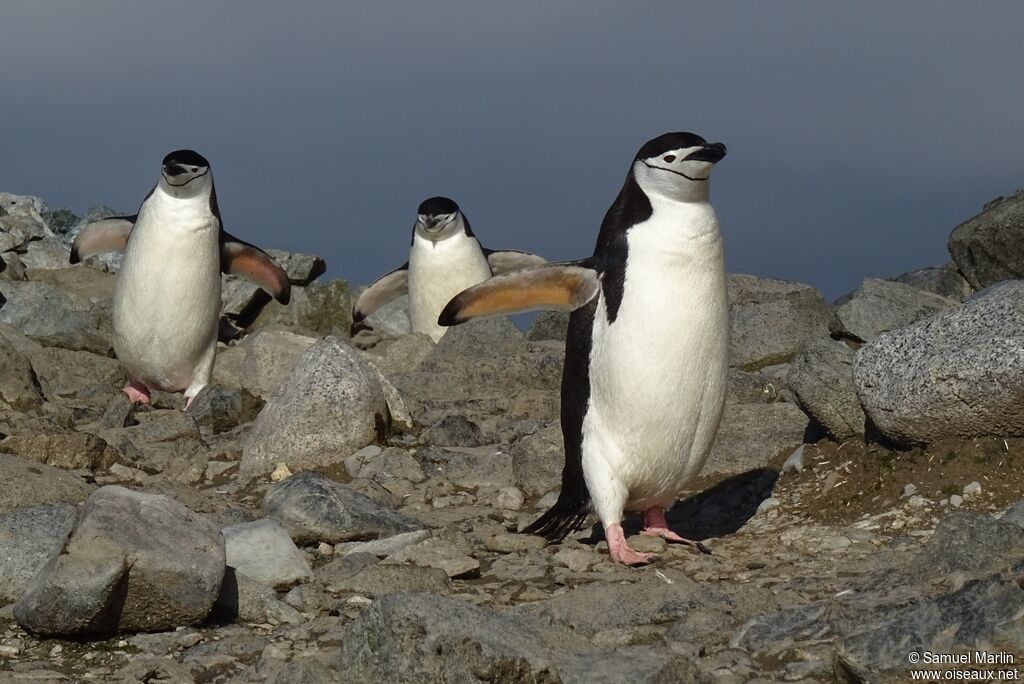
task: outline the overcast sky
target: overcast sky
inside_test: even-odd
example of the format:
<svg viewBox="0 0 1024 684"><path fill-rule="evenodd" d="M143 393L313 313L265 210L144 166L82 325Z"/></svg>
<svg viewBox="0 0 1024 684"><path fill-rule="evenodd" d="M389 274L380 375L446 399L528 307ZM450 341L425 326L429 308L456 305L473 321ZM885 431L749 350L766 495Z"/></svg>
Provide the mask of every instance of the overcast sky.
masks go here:
<svg viewBox="0 0 1024 684"><path fill-rule="evenodd" d="M226 229L261 246L316 253L327 259L330 275L363 284L407 259L409 232L420 200L441 193L459 202L485 246L528 249L555 260L590 255L600 222L641 143L665 131L688 130L729 147L713 178L712 197L724 229L728 270L810 282L832 299L853 288L866 276L886 276L947 261L947 233L992 198L1024 186L1023 3L1013 0L970 3L935 0L835 3L813 1L729 2L402 2L58 2L3 2L0 14L0 190L38 196L79 213L100 203L131 214L156 180L163 155L190 146L211 159Z"/></svg>

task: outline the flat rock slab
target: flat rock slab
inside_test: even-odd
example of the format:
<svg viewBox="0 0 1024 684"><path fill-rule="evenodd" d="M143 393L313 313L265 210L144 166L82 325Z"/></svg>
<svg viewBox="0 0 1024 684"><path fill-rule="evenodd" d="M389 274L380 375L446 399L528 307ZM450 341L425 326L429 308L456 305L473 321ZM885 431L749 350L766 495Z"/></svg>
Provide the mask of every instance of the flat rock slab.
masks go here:
<svg viewBox="0 0 1024 684"><path fill-rule="evenodd" d="M305 472L286 479L272 487L264 499L263 507L265 516L279 520L296 543L338 542L378 539L423 528L419 522L394 511L347 486L337 482L318 472Z"/></svg>
<svg viewBox="0 0 1024 684"><path fill-rule="evenodd" d="M872 340L882 333L904 327L957 305L958 301L925 291L907 284L883 279L866 278L857 290L842 297L833 304L836 315L833 333L842 334L860 341Z"/></svg>
<svg viewBox="0 0 1024 684"><path fill-rule="evenodd" d="M241 460L240 477L243 481L271 472L279 462L284 462L294 471L314 468L338 461L382 436L388 424L387 403L375 369L352 349L333 336L317 342L304 353L290 376L270 398L254 422Z"/></svg>
<svg viewBox="0 0 1024 684"><path fill-rule="evenodd" d="M854 381L861 403L874 424L888 437L897 443L927 443L949 437L1024 436L1024 281L1009 281L977 294L963 304L908 327L885 334L858 350L854 364Z"/></svg>
<svg viewBox="0 0 1024 684"><path fill-rule="evenodd" d="M114 632L167 630L205 620L219 593L225 565L224 541L217 527L167 496L140 493L113 485L97 490L84 504L76 524L62 551L50 559L13 610L20 626L34 633L56 635L100 634Z"/></svg>
<svg viewBox="0 0 1024 684"><path fill-rule="evenodd" d="M15 601L24 594L32 579L46 564L51 557L61 549L76 520L78 511L77 507L69 504L55 504L17 510L0 516L0 605Z"/></svg>
<svg viewBox="0 0 1024 684"><path fill-rule="evenodd" d="M312 578L312 570L306 557L296 546L287 532L278 521L271 519L261 519L256 521L231 525L221 529L225 542L226 563L240 573L273 589L284 589Z"/></svg>
<svg viewBox="0 0 1024 684"><path fill-rule="evenodd" d="M693 662L677 653L645 647L630 647L613 651L601 650L570 630L555 628L526 616L497 612L439 596L420 593L399 593L383 596L366 609L344 634L342 649L336 660L351 681L378 681L411 682L424 681L579 682L695 682L700 674Z"/></svg>
<svg viewBox="0 0 1024 684"><path fill-rule="evenodd" d="M6 454L0 454L0 482L5 483L0 489L0 515L14 510L47 504L64 503L75 504L85 500L96 488L79 477L58 468L34 462Z"/></svg>
<svg viewBox="0 0 1024 684"><path fill-rule="evenodd" d="M42 282L14 282L0 280L0 295L7 301L0 309L0 322L9 323L45 346L54 346L74 350L82 350L107 355L112 353L109 303L99 304L82 295Z"/></svg>

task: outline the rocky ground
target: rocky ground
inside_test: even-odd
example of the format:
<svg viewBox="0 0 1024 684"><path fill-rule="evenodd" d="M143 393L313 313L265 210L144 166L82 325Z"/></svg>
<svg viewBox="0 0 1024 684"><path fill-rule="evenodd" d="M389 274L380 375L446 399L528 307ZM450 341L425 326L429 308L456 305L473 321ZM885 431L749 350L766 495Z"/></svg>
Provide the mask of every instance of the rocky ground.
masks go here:
<svg viewBox="0 0 1024 684"><path fill-rule="evenodd" d="M650 567L628 568L610 563L599 527L587 528L558 545L515 533L554 502L562 457L557 415L565 317L542 314L525 334L503 318L454 328L439 344L410 333L400 300L369 319L374 328L349 339L351 292L344 280L319 281L325 264L311 255L276 253L293 281L293 304L283 308L243 280L225 279L225 315L214 381L185 413L181 396L156 393L153 406L134 408L119 391L125 377L110 348L109 305L116 258L67 267L67 241L82 222L65 210L50 212L39 199L0 193L0 481L0 681L289 682L585 682L908 681L910 652L1002 651L1024 659L1024 470L1024 298L1024 258L1002 244L1024 245L1024 195L998 201L952 232L950 264L864 284L830 305L809 285L730 275L733 368L725 420L708 466L668 517L676 532L705 541L711 555L635 535L632 545L661 554Z"/></svg>

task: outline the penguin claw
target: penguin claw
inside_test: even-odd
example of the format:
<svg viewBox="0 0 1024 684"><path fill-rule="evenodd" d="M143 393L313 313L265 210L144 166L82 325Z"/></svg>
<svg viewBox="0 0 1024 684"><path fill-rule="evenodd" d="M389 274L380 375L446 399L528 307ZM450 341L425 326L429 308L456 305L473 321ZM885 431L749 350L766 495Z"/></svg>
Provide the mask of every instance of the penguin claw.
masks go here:
<svg viewBox="0 0 1024 684"><path fill-rule="evenodd" d="M639 552L630 547L625 538L624 533L620 524L613 524L604 529L611 559L616 562L632 566L646 565L656 559L657 555L653 553Z"/></svg>
<svg viewBox="0 0 1024 684"><path fill-rule="evenodd" d="M146 404L150 404L150 396L148 388L140 383L130 382L121 389L133 404L137 403Z"/></svg>

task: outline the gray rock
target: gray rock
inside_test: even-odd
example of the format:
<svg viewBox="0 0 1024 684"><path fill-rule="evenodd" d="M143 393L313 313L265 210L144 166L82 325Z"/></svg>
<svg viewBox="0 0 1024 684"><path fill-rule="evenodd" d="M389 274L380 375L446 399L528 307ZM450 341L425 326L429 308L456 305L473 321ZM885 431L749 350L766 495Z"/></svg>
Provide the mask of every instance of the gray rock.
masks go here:
<svg viewBox="0 0 1024 684"><path fill-rule="evenodd" d="M376 356L372 358L373 364L388 376L398 373L414 371L431 355L435 347L433 340L427 334L407 334L396 339L384 349L382 356Z"/></svg>
<svg viewBox="0 0 1024 684"><path fill-rule="evenodd" d="M37 409L41 406L43 397L38 385L38 381L28 359L16 350L12 343L5 337L0 334L0 400L6 403L18 411L25 412Z"/></svg>
<svg viewBox="0 0 1024 684"><path fill-rule="evenodd" d="M293 470L309 469L343 460L345 456L384 435L388 419L387 405L375 370L354 351L332 336L312 346L301 358L291 377L275 392L254 422L241 460L240 477L243 481L272 471L278 462L285 462Z"/></svg>
<svg viewBox="0 0 1024 684"><path fill-rule="evenodd" d="M0 605L15 601L21 597L38 571L43 568L51 557L61 549L76 520L78 508L66 503L19 509L0 516Z"/></svg>
<svg viewBox="0 0 1024 684"><path fill-rule="evenodd" d="M91 634L115 631L154 631L197 623L205 619L218 595L225 567L224 542L218 530L210 523L167 496L138 493L118 486L107 486L94 493L83 506L77 522L60 555L55 555L34 580L26 595L15 604L15 616L22 628L41 634Z"/></svg>
<svg viewBox="0 0 1024 684"><path fill-rule="evenodd" d="M84 350L108 356L112 352L109 304L98 304L86 297L43 282L12 282L0 280L0 294L7 301L0 309L0 322L8 323L45 346L51 346L74 350Z"/></svg>
<svg viewBox="0 0 1024 684"><path fill-rule="evenodd" d="M227 275L222 278L221 298L222 302L221 313L232 321L253 320L271 299L255 282L241 276ZM243 328L245 323L240 323Z"/></svg>
<svg viewBox="0 0 1024 684"><path fill-rule="evenodd" d="M64 269L68 266L69 249L56 238L43 238L45 239L29 242L25 247L25 251L20 255L20 259L25 268L30 271L30 279L32 271Z"/></svg>
<svg viewBox="0 0 1024 684"><path fill-rule="evenodd" d="M92 434L58 429L50 430L39 430L11 435L0 441L0 450L39 463L70 470L89 470L106 469L118 460L118 452L100 437Z"/></svg>
<svg viewBox="0 0 1024 684"><path fill-rule="evenodd" d="M90 353L43 346L27 337L15 328L5 323L0 323L0 336L16 351L29 360L42 393L48 400L63 399L102 398L105 403L118 393L118 389L125 384L126 377L121 366L116 360Z"/></svg>
<svg viewBox="0 0 1024 684"><path fill-rule="evenodd" d="M1024 529L1024 498L1011 505L1002 515L999 519L1001 522L1014 524Z"/></svg>
<svg viewBox="0 0 1024 684"><path fill-rule="evenodd" d="M858 350L854 365L854 381L862 404L867 414L883 434L899 443L926 443L947 437L1006 436L1024 435L1024 306L1024 281L1011 281L995 289L981 293L962 305L906 328L885 334Z"/></svg>
<svg viewBox="0 0 1024 684"><path fill-rule="evenodd" d="M836 313L836 322L833 333L848 336L860 341L874 340L880 333L904 327L957 305L957 301L936 295L906 284L880 279L866 278L857 290L837 300L833 305Z"/></svg>
<svg viewBox="0 0 1024 684"><path fill-rule="evenodd" d="M1024 278L1024 246L1021 239L1024 234L1024 190L1006 198L999 198L987 204L981 213L959 225L952 231L948 243L948 249L958 269L975 289L980 289L1004 280Z"/></svg>
<svg viewBox="0 0 1024 684"><path fill-rule="evenodd" d="M891 280L909 285L946 298L961 302L973 293L974 289L958 270L955 264L951 262L939 266L922 268L895 276Z"/></svg>
<svg viewBox="0 0 1024 684"><path fill-rule="evenodd" d="M326 271L326 263L321 257L309 254L288 252L275 249L267 249L267 253L284 269L291 283L297 285L307 285Z"/></svg>
<svg viewBox="0 0 1024 684"><path fill-rule="evenodd" d="M366 318L365 323L381 336L396 338L409 335L411 331L411 324L408 312L408 296L404 295L389 302L375 311Z"/></svg>
<svg viewBox="0 0 1024 684"><path fill-rule="evenodd" d="M785 402L766 404L736 404L726 405L720 427L709 457L702 473L735 474L767 466L769 462L781 449L792 450L802 443L808 423L807 417L796 405Z"/></svg>
<svg viewBox="0 0 1024 684"><path fill-rule="evenodd" d="M268 302L254 322L249 326L252 331L267 327L284 327L294 331L319 337L329 335L347 338L351 327L351 314L352 302L348 292L348 285L344 280L337 279L324 283L314 282L305 287L292 287L292 297L288 305L282 305L275 301Z"/></svg>
<svg viewBox="0 0 1024 684"><path fill-rule="evenodd" d="M526 335L527 339L534 341L550 340L555 341L565 341L570 313L566 312L545 311L540 313L530 326Z"/></svg>
<svg viewBox="0 0 1024 684"><path fill-rule="evenodd" d="M16 195L0 191L0 207L4 211L0 216L0 253L23 248L31 241L54 236L47 226L44 216L48 210L44 201L37 197Z"/></svg>
<svg viewBox="0 0 1024 684"><path fill-rule="evenodd" d="M67 260L67 251L73 239L70 235L81 219L69 209L62 207L53 210L44 211L41 215L50 230L60 242L65 250L65 263Z"/></svg>
<svg viewBox="0 0 1024 684"><path fill-rule="evenodd" d="M188 412L202 430L217 434L229 431L240 424L252 421L262 408L262 402L247 391L227 388L214 384L210 384L203 388L194 398Z"/></svg>
<svg viewBox="0 0 1024 684"><path fill-rule="evenodd" d="M630 681L640 682L696 681L700 674L693 662L678 654L641 647L603 651L569 631L557 629L526 617L499 613L451 599L423 594L391 594L374 601L345 633L337 659L352 681L416 682L421 681L486 681L505 682L536 681L573 683Z"/></svg>
<svg viewBox="0 0 1024 684"><path fill-rule="evenodd" d="M295 545L288 533L277 520L261 519L256 521L230 525L222 529L225 545L226 563L239 573L274 589L286 589L296 584L312 579L312 570L306 557Z"/></svg>
<svg viewBox="0 0 1024 684"><path fill-rule="evenodd" d="M357 477L369 479L381 484L397 479L402 479L417 483L424 480L425 476L419 464L405 449L390 447L370 457L361 463L356 473Z"/></svg>
<svg viewBox="0 0 1024 684"><path fill-rule="evenodd" d="M334 543L346 541L376 539L421 528L418 522L385 507L364 495L317 472L305 472L286 479L272 487L265 497L263 505L265 514L280 521L297 543L323 542Z"/></svg>
<svg viewBox="0 0 1024 684"><path fill-rule="evenodd" d="M345 570L340 572L337 566L352 558L351 556L330 563L318 572L327 590L333 593L346 592L380 596L390 595L396 592L429 592L433 594L448 594L451 589L450 581L444 571L438 568L407 565L366 565L361 567L345 564Z"/></svg>
<svg viewBox="0 0 1024 684"><path fill-rule="evenodd" d="M748 275L730 274L728 280L730 307L730 365L749 371L789 361L810 337L827 337L832 314L821 294L811 286L787 281L760 278Z"/></svg>
<svg viewBox="0 0 1024 684"><path fill-rule="evenodd" d="M247 338L245 344L247 348L242 365L241 376L241 386L257 397L268 398L287 379L291 377L296 365L306 351L316 342L315 338L283 330L266 329L258 331Z"/></svg>
<svg viewBox="0 0 1024 684"><path fill-rule="evenodd" d="M0 489L0 515L19 509L50 504L66 503L75 504L85 500L95 488L78 477L61 469L0 453L0 482L5 483Z"/></svg>
<svg viewBox="0 0 1024 684"><path fill-rule="evenodd" d="M822 426L835 439L842 440L852 436L864 434L865 416L853 382L853 363L855 352L844 342L820 338L809 339L791 365L787 377L786 384L794 393L801 408Z"/></svg>
<svg viewBox="0 0 1024 684"><path fill-rule="evenodd" d="M425 443L437 446L479 446L486 443L482 432L477 424L460 415L447 416L426 430L421 437Z"/></svg>
<svg viewBox="0 0 1024 684"><path fill-rule="evenodd" d="M939 522L931 539L921 552L906 568L911 575L922 578L933 578L955 572L975 573L1000 571L1014 563L1024 554L1024 530L1008 521L996 520L985 514L958 512L948 515Z"/></svg>
<svg viewBox="0 0 1024 684"><path fill-rule="evenodd" d="M414 545L408 546L390 555L382 562L386 565L393 564L409 564L422 567L440 568L450 578L467 578L480 576L480 563L475 559L465 554L462 549L451 542L440 538L431 538Z"/></svg>
<svg viewBox="0 0 1024 684"><path fill-rule="evenodd" d="M294 608L277 599L276 593L263 582L250 578L230 566L225 569L224 578L213 611L221 618L256 623L283 624L299 624L303 622L302 615Z"/></svg>
<svg viewBox="0 0 1024 684"><path fill-rule="evenodd" d="M564 463L564 447L560 425L553 424L514 443L511 449L512 468L515 485L524 491L528 496L539 497L561 486L561 474Z"/></svg>
<svg viewBox="0 0 1024 684"><path fill-rule="evenodd" d="M431 357L435 362L457 357L458 359L475 358L490 358L517 354L523 347L525 342L524 334L506 317L481 319L450 328L438 343Z"/></svg>
<svg viewBox="0 0 1024 684"><path fill-rule="evenodd" d="M398 552L405 548L416 544L430 537L430 530L417 530L375 540L362 542L349 542L335 546L334 553L340 556L345 556L360 553L370 554L380 557L384 557Z"/></svg>

